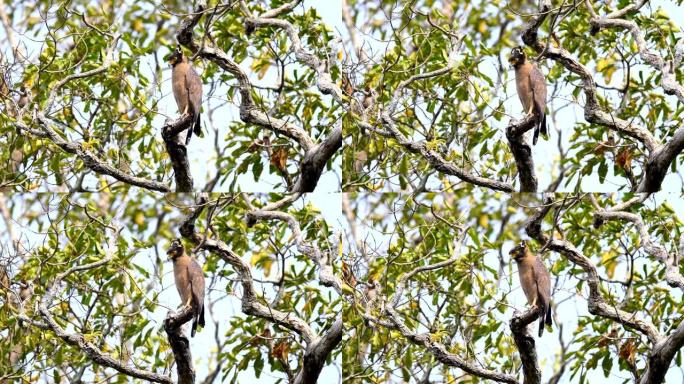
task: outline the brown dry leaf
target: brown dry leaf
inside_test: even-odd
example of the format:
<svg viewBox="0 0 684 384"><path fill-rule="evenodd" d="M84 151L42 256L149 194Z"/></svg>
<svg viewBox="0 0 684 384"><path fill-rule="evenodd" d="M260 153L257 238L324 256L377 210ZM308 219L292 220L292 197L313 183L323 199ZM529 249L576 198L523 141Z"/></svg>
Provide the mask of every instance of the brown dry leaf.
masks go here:
<svg viewBox="0 0 684 384"><path fill-rule="evenodd" d="M274 151L271 155L270 161L272 165L285 174L286 168L286 163L288 156L288 147L280 147Z"/></svg>
<svg viewBox="0 0 684 384"><path fill-rule="evenodd" d="M286 342L283 341L273 346L271 353L273 357L282 361L286 361L287 359L288 354L289 346Z"/></svg>
<svg viewBox="0 0 684 384"><path fill-rule="evenodd" d="M636 348L631 338L624 343L620 346L619 353L619 357L631 363L632 365L635 361L635 356Z"/></svg>
<svg viewBox="0 0 684 384"><path fill-rule="evenodd" d="M630 169L631 167L632 154L630 149L628 148L630 147L626 147L622 149L621 149L617 156L616 157L616 162L621 168L626 169Z"/></svg>

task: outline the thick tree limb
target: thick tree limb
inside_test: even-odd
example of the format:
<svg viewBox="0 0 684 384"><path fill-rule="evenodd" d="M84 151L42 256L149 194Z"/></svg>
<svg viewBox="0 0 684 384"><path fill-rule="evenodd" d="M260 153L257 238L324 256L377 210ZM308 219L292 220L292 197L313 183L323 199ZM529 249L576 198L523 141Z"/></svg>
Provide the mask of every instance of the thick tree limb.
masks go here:
<svg viewBox="0 0 684 384"><path fill-rule="evenodd" d="M652 349L648 357L647 366L645 371L641 377L640 384L659 384L665 382L665 376L675 356L684 346L684 321L680 321L679 326L668 336L656 344Z"/></svg>
<svg viewBox="0 0 684 384"><path fill-rule="evenodd" d="M539 367L536 350L534 337L528 333L528 325L537 319L540 315L543 316L543 309L538 306L529 309L521 314L514 314L510 321L509 326L513 334L514 341L518 349L523 367L524 384L537 384L541 383L541 371Z"/></svg>
<svg viewBox="0 0 684 384"><path fill-rule="evenodd" d="M520 192L537 192L538 184L534 169L534 162L532 156L532 148L525 139L524 133L530 130L534 127L536 120L535 116L531 114L526 116L520 121L511 121L506 130L506 135L509 146L515 159L518 171L518 176L520 183Z"/></svg>
<svg viewBox="0 0 684 384"><path fill-rule="evenodd" d="M306 152L305 156L300 165L300 175L298 180L293 189L294 192L304 193L313 192L324 169L327 163L332 157L342 146L342 124L338 122L333 130L325 140L310 150Z"/></svg>
<svg viewBox="0 0 684 384"><path fill-rule="evenodd" d="M317 384L318 378L327 358L330 354L337 346L341 342L343 329L343 324L341 314L329 329L326 334L307 346L303 359L302 367L294 380L294 384Z"/></svg>
<svg viewBox="0 0 684 384"><path fill-rule="evenodd" d="M189 345L189 340L182 330L182 325L192 320L194 312L191 306L184 306L180 313L169 312L164 322L164 328L166 333L172 350L174 354L178 377L178 384L193 384L195 381L195 372L193 367L191 351Z"/></svg>
<svg viewBox="0 0 684 384"><path fill-rule="evenodd" d="M167 152L171 160L174 171L174 176L176 184L176 193L193 192L193 181L187 156L187 149L184 141L179 139L178 135L182 132L190 128L195 118L190 114L186 114L173 121L167 121L162 129L162 137L164 141Z"/></svg>

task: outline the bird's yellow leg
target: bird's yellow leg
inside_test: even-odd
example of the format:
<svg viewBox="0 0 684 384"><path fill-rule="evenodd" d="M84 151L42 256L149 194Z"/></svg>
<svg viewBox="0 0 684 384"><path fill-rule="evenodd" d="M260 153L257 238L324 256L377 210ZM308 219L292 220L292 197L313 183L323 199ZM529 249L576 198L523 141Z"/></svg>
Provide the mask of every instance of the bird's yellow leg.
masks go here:
<svg viewBox="0 0 684 384"><path fill-rule="evenodd" d="M190 296L184 306L189 306L191 305L192 295L191 298Z"/></svg>
<svg viewBox="0 0 684 384"><path fill-rule="evenodd" d="M529 110L527 111L527 115L528 115L532 114L533 108L533 104L531 104Z"/></svg>

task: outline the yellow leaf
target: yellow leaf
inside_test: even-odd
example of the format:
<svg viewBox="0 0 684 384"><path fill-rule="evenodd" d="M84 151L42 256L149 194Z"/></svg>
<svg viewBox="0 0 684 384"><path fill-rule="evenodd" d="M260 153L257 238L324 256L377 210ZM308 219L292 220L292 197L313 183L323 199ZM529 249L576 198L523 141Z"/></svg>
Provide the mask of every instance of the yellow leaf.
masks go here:
<svg viewBox="0 0 684 384"><path fill-rule="evenodd" d="M483 34L487 31L487 27L488 28L486 23L484 20L480 20L479 24L478 25L478 32L481 32L479 33Z"/></svg>
<svg viewBox="0 0 684 384"><path fill-rule="evenodd" d="M488 215L484 214L483 214L479 216L478 223L480 226L486 229L489 225L488 224Z"/></svg>
<svg viewBox="0 0 684 384"><path fill-rule="evenodd" d="M141 211L137 211L135 215L134 222L139 226L140 226L144 225L145 221L145 217L143 213Z"/></svg>

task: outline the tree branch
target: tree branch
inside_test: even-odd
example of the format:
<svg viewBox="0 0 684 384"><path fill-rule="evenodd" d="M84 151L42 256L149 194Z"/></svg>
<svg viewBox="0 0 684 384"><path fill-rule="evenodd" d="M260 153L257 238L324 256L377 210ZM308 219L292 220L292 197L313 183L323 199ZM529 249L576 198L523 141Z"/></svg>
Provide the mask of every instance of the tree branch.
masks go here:
<svg viewBox="0 0 684 384"><path fill-rule="evenodd" d="M535 239L541 244L546 244L546 248L559 253L579 267L583 269L587 276L586 281L589 287L588 309L590 313L611 319L646 336L651 343L655 344L660 341L661 337L656 327L650 322L639 317L635 314L623 311L607 303L601 294L600 279L594 264L572 244L565 240L552 239L541 231L541 225L542 221L553 205L553 199L547 196L541 205L527 223L526 232L530 237Z"/></svg>
<svg viewBox="0 0 684 384"><path fill-rule="evenodd" d="M537 319L540 315L543 316L543 307L535 306L520 314L514 314L510 321L509 326L513 334L514 341L519 352L521 361L523 366L524 384L537 384L541 383L541 372L538 363L534 337L529 334L528 329L528 325Z"/></svg>
<svg viewBox="0 0 684 384"><path fill-rule="evenodd" d="M449 259L436 263L418 267L404 274L398 279L395 291L388 301L388 305L384 307L385 312L394 326L406 339L415 344L422 346L431 353L439 361L445 364L459 368L466 372L479 377L500 382L514 384L518 382L514 376L485 369L470 363L459 356L448 352L444 345L433 340L428 333L418 334L410 330L397 311L398 306L409 279L415 275L422 272L434 270L446 267L454 263L459 259L463 240L467 231L463 230L459 237L455 241L453 254Z"/></svg>
<svg viewBox="0 0 684 384"><path fill-rule="evenodd" d="M333 64L325 60L321 60L314 55L306 51L303 47L300 39L293 25L285 20L273 18L283 13L291 11L302 0L297 0L261 15L262 16L254 16L249 10L244 0L241 0L242 9L248 11L248 18L247 22L256 27L263 26L270 26L283 29L285 30L292 44L291 49L295 54L297 60L312 69L317 73L317 86L321 93L331 95L336 102L340 105L346 105L342 97L342 92L339 86L333 82L328 68ZM332 52L331 56L335 56L337 52Z"/></svg>
<svg viewBox="0 0 684 384"><path fill-rule="evenodd" d="M594 214L595 218L606 220L623 220L631 222L635 225L639 233L641 239L641 243L647 253L664 264L666 268L666 280L669 285L674 288L678 288L684 292L684 278L679 272L679 267L676 253L669 254L665 248L660 244L653 241L641 216L636 214L612 209L608 210L597 206L597 210Z"/></svg>
<svg viewBox="0 0 684 384"><path fill-rule="evenodd" d="M305 240L298 221L291 215L285 212L261 209L256 211L247 200L246 201L251 210L248 214L248 222L252 222L260 220L276 220L285 222L291 231L298 251L305 255L318 266L319 272L319 280L322 285L334 288L340 296L343 296L342 287L342 282L333 272L331 256L323 254L318 247Z"/></svg>
<svg viewBox="0 0 684 384"><path fill-rule="evenodd" d="M520 192L537 192L538 184L534 169L534 162L532 156L532 148L525 139L524 133L533 128L536 121L535 116L531 114L519 121L511 121L506 130L506 135L509 146L515 159L518 171L518 176L520 183Z"/></svg>
<svg viewBox="0 0 684 384"><path fill-rule="evenodd" d="M324 141L317 145L306 153L300 165L300 175L298 180L293 189L294 192L304 193L313 192L324 169L327 163L342 145L342 127L339 121L333 130Z"/></svg>
<svg viewBox="0 0 684 384"><path fill-rule="evenodd" d="M174 171L174 176L176 184L176 193L193 192L193 181L189 165L186 146L183 141L178 137L179 133L189 129L194 120L193 114L186 114L173 121L167 120L162 130L162 137L164 141L167 152L171 160Z"/></svg>
<svg viewBox="0 0 684 384"><path fill-rule="evenodd" d="M178 374L178 384L194 384L195 380L195 372L193 367L191 351L189 345L189 340L182 330L182 325L192 320L194 312L192 306L186 306L177 314L170 310L164 322L164 327L170 345L173 352Z"/></svg>
<svg viewBox="0 0 684 384"><path fill-rule="evenodd" d="M143 370L118 360L103 351L79 333L69 333L56 322L50 310L54 296L58 293L64 279L72 273L90 270L103 266L110 262L117 251L116 243L120 231L117 224L113 221L107 226L112 232L108 240L108 247L105 257L97 261L87 264L74 266L62 273L58 274L41 299L39 305L39 312L43 318L47 327L68 344L80 350L95 363L103 366L112 368L123 374L136 378L158 383L170 384L174 383L169 376L162 375L151 371ZM121 209L114 217L118 216L125 211ZM122 203L121 207L126 206Z"/></svg>
<svg viewBox="0 0 684 384"><path fill-rule="evenodd" d="M312 384L317 383L318 378L327 358L335 347L341 342L343 329L343 324L341 314L340 314L327 333L312 343L308 345L304 354L302 366L295 379L293 384Z"/></svg>

